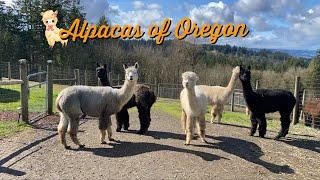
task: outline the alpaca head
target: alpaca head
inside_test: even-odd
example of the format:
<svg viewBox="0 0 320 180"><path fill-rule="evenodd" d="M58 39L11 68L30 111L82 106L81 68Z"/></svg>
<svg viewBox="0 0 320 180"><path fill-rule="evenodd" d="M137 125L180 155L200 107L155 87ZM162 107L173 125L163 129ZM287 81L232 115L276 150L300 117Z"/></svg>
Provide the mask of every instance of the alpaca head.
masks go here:
<svg viewBox="0 0 320 180"><path fill-rule="evenodd" d="M58 11L48 10L49 11L41 12L42 20L44 24L46 27L46 29L50 31L51 30L53 31L56 26L56 25L58 21L57 14L58 16Z"/></svg>
<svg viewBox="0 0 320 180"><path fill-rule="evenodd" d="M198 75L196 73L189 71L185 72L182 75L182 83L183 87L188 89L189 88L193 88L196 84L196 83L199 79Z"/></svg>
<svg viewBox="0 0 320 180"><path fill-rule="evenodd" d="M108 77L107 66L105 63L104 66L102 66L98 63L97 62L96 74L99 79L103 79Z"/></svg>
<svg viewBox="0 0 320 180"><path fill-rule="evenodd" d="M240 70L239 79L243 82L250 82L251 78L251 74L250 69L251 69L250 65L247 69L245 69L241 66L240 65Z"/></svg>
<svg viewBox="0 0 320 180"><path fill-rule="evenodd" d="M138 62L136 62L134 66L132 66L128 67L125 63L123 66L123 67L125 71L125 80L129 81L130 82L137 82L138 78Z"/></svg>
<svg viewBox="0 0 320 180"><path fill-rule="evenodd" d="M235 66L237 67L233 68L232 73L236 75L239 75L240 73L240 66Z"/></svg>

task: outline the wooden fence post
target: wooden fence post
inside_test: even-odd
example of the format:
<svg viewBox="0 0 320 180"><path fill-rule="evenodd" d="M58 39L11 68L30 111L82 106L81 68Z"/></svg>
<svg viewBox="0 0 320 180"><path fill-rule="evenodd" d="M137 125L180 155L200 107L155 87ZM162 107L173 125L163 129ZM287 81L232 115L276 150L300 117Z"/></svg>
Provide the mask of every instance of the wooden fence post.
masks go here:
<svg viewBox="0 0 320 180"><path fill-rule="evenodd" d="M300 102L299 104L300 98L299 99L300 83L300 78L301 77L297 76L295 78L295 85L294 94L296 101L295 106L293 112L293 124L297 124L299 121L299 106Z"/></svg>
<svg viewBox="0 0 320 180"><path fill-rule="evenodd" d="M8 80L11 80L11 64L12 63L8 62Z"/></svg>
<svg viewBox="0 0 320 180"><path fill-rule="evenodd" d="M303 90L302 102L301 103L303 108L305 102L306 94L306 89ZM299 121L303 121L304 115L302 107L300 111Z"/></svg>
<svg viewBox="0 0 320 180"><path fill-rule="evenodd" d="M19 60L20 66L20 79L24 82L21 85L21 116L23 121L27 123L28 123L28 88L27 70L27 68L26 59L21 59Z"/></svg>
<svg viewBox="0 0 320 180"><path fill-rule="evenodd" d="M84 74L84 83L87 87L88 83L87 70L88 69L85 69Z"/></svg>
<svg viewBox="0 0 320 180"><path fill-rule="evenodd" d="M230 106L231 112L234 112L234 102L235 94L233 90L231 98L231 108Z"/></svg>
<svg viewBox="0 0 320 180"><path fill-rule="evenodd" d="M41 74L38 75L39 88L41 88L41 81L42 77L41 79ZM38 73L41 72L41 65L39 65L38 68Z"/></svg>
<svg viewBox="0 0 320 180"><path fill-rule="evenodd" d="M117 78L117 84L119 87L120 83L120 75L118 73Z"/></svg>
<svg viewBox="0 0 320 180"><path fill-rule="evenodd" d="M52 78L53 74L52 60L48 60L47 63L47 85L46 92L47 90L46 94L47 100L46 99L47 105L46 104L47 109L47 114L52 115L53 113L53 76Z"/></svg>
<svg viewBox="0 0 320 180"><path fill-rule="evenodd" d="M74 69L75 83L75 85L80 85L80 76L79 69Z"/></svg>

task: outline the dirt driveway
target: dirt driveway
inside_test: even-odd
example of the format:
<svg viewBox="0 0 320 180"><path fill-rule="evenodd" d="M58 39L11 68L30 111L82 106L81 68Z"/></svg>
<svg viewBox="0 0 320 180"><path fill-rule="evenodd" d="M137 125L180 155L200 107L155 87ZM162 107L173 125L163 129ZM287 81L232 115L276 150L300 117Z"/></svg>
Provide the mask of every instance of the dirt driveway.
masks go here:
<svg viewBox="0 0 320 180"><path fill-rule="evenodd" d="M306 178L315 179L320 178L320 144L317 138L290 134L286 141L277 141L248 136L248 128L224 125L207 124L207 131L209 144L204 144L197 140L193 140L191 146L184 146L184 136L181 130L179 120L159 111L153 111L152 118L151 130L145 135L136 135L134 130L124 133L115 133L115 138L120 141L105 145L99 144L99 133L96 120L89 120L81 125L79 136L80 140L85 144L86 148L79 150L71 143L73 150L65 150L59 142L55 131L36 129L24 132L12 137L0 140L0 179L109 179L219 179L287 179L291 178L302 179ZM131 116L131 129L139 129L137 113L133 112ZM267 137L272 137L276 134L268 132Z"/></svg>

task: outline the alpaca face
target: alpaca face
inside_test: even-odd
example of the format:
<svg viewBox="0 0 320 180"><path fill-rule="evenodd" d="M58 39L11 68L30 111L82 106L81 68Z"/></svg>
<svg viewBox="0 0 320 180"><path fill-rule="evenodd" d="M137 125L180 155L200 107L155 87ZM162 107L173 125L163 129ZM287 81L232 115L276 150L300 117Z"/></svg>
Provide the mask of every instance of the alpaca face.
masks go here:
<svg viewBox="0 0 320 180"><path fill-rule="evenodd" d="M190 72L186 72L182 74L182 84L184 88L193 88L196 84L196 83L199 79L198 75L196 73L192 72L188 71Z"/></svg>
<svg viewBox="0 0 320 180"><path fill-rule="evenodd" d="M251 74L250 70L251 69L247 70L242 67L240 67L240 70L239 79L244 82L250 82L251 78Z"/></svg>
<svg viewBox="0 0 320 180"><path fill-rule="evenodd" d="M97 62L96 74L99 79L105 78L109 76L107 76L108 74L106 66L106 63L104 66L100 66Z"/></svg>
<svg viewBox="0 0 320 180"><path fill-rule="evenodd" d="M55 11L49 10L41 13L42 17L42 20L45 26L46 26L46 30L51 31L53 31L56 26L56 25L58 21L57 14L58 16L58 11Z"/></svg>
<svg viewBox="0 0 320 180"><path fill-rule="evenodd" d="M235 66L237 67L233 68L232 72L235 74L239 74L240 72L240 66Z"/></svg>
<svg viewBox="0 0 320 180"><path fill-rule="evenodd" d="M137 81L138 79L138 63L136 62L134 66L128 67L127 65L123 65L123 66L125 70L125 79L129 81Z"/></svg>

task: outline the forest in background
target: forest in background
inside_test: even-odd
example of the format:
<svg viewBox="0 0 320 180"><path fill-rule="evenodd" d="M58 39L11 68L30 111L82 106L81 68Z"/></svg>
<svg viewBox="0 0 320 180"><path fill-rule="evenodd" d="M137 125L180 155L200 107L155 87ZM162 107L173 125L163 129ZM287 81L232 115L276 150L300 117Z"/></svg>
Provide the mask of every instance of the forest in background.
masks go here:
<svg viewBox="0 0 320 180"><path fill-rule="evenodd" d="M168 40L161 46L155 44L153 40L92 40L84 44L80 41L73 42L69 41L68 46L63 48L59 42L50 50L44 35L45 28L42 22L40 13L49 9L58 10L58 23L57 27L67 29L72 23L75 18L84 19L85 14L78 0L51 0L47 1L31 0L15 0L12 7L6 6L4 2L0 0L0 62L11 62L16 63L18 59L25 58L32 64L45 64L47 59L52 59L55 66L94 70L96 66L96 62L105 63L113 74L123 74L122 63L127 63L132 64L137 61L140 63L140 82L177 83L181 82L181 73L187 70L191 70L197 72L200 77L200 83L204 84L219 85L226 85L229 80L232 68L238 65L251 65L253 72L253 81L259 78L262 87L273 87L292 88L294 79L296 75L306 78L318 77L320 70L320 62L319 54L311 62L311 59L294 57L282 52L273 52L269 50L254 51L246 48L227 45L195 44L187 41ZM98 24L109 24L106 17L101 17Z"/></svg>

